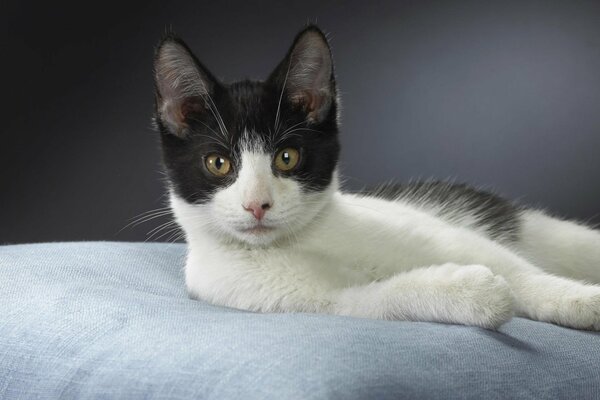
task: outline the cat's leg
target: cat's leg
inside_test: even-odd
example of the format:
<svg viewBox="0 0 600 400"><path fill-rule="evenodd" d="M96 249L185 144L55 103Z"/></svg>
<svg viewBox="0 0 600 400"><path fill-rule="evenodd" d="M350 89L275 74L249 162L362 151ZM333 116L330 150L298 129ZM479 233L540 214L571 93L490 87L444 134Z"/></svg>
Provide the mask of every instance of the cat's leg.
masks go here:
<svg viewBox="0 0 600 400"><path fill-rule="evenodd" d="M343 289L336 294L332 311L337 314L380 319L442 322L477 326L490 329L495 329L511 318L514 312L512 292L503 277L493 274L489 268L478 265L469 265L445 264L443 265L416 269L393 276L385 280L365 285Z"/></svg>
<svg viewBox="0 0 600 400"><path fill-rule="evenodd" d="M543 273L535 274L526 273L519 276L512 276L508 278L516 298L516 307L518 314L537 320L548 322L579 329L600 330L600 286L586 284L566 278Z"/></svg>
<svg viewBox="0 0 600 400"><path fill-rule="evenodd" d="M186 283L190 295L217 304L240 309L264 312L309 312L334 314L376 319L426 321L472 325L493 329L510 319L513 313L513 300L510 289L504 279L493 274L488 268L481 266L463 266L452 264L416 269L377 282L351 285L343 284L339 277L322 275L324 271L332 270L329 265L323 265L321 257L298 253L273 250L258 256L249 253L242 257L212 258L209 253L189 253L186 267Z"/></svg>
<svg viewBox="0 0 600 400"><path fill-rule="evenodd" d="M600 284L600 231L594 230L580 224L551 217L539 211L527 211L523 214L520 239L514 246L520 254L536 265L551 273Z"/></svg>

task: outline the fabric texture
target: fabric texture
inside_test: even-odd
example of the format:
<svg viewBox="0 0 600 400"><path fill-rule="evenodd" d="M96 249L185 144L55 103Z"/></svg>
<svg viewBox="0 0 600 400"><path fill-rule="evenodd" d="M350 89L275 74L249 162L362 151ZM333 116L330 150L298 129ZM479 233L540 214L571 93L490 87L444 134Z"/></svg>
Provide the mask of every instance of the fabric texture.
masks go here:
<svg viewBox="0 0 600 400"><path fill-rule="evenodd" d="M224 308L186 298L182 269L185 255L184 244L96 243L64 243L0 246L0 398L5 399L359 399L600 399L600 335L517 318L496 332L470 327L425 323L382 321L312 314L259 314Z"/></svg>

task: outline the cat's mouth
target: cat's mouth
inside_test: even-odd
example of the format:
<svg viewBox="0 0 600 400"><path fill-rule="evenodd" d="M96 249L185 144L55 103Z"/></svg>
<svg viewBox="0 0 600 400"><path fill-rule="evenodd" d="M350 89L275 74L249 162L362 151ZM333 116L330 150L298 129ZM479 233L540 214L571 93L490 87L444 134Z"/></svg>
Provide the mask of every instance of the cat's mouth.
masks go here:
<svg viewBox="0 0 600 400"><path fill-rule="evenodd" d="M268 226L267 226L260 224L258 224L254 226L249 228L241 229L240 231L247 234L251 234L258 235L270 232L276 228Z"/></svg>

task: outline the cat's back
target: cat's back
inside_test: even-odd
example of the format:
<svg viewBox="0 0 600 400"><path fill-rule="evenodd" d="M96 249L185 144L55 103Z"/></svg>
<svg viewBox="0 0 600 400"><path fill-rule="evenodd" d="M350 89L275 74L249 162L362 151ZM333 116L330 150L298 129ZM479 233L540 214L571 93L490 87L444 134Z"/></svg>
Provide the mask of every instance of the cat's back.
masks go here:
<svg viewBox="0 0 600 400"><path fill-rule="evenodd" d="M417 209L434 215L452 224L473 229L483 233L492 239L505 243L511 243L517 241L519 235L521 216L525 209L500 196L485 190L481 190L465 184L440 181L416 181L404 184L390 183L379 185L373 188L362 190L358 194L363 196L379 198L394 202L401 202Z"/></svg>

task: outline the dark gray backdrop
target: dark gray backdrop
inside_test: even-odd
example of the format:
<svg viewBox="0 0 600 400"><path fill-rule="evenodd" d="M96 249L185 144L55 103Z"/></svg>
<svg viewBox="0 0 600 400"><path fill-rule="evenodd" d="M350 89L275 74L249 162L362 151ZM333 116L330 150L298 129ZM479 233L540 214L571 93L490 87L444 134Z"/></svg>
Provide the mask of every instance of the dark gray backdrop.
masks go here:
<svg viewBox="0 0 600 400"><path fill-rule="evenodd" d="M448 178L486 186L523 203L545 206L560 215L599 222L600 198L600 2L499 1L495 2L332 2L307 0L299 2L200 2L174 3L151 1L135 6L130 3L59 4L50 2L3 4L0 19L2 54L0 69L2 79L0 149L0 243L71 240L144 240L148 231L165 220L122 230L130 218L163 204L157 135L151 130L152 90L151 66L153 47L166 26L172 26L216 75L230 81L241 77L264 78L284 54L297 30L311 20L330 33L343 101L343 146L342 169L350 188L389 179Z"/></svg>

